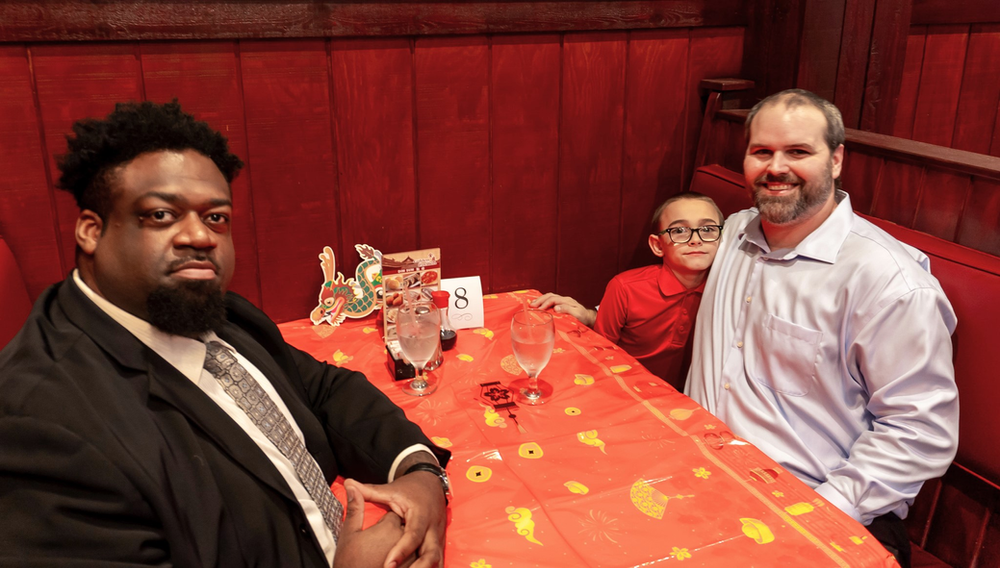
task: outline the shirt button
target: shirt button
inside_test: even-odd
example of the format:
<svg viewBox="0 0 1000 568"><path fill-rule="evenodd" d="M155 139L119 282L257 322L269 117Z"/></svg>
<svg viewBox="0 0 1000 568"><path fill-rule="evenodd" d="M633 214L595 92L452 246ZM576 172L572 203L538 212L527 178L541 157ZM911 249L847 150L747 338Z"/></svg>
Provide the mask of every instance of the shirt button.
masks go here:
<svg viewBox="0 0 1000 568"><path fill-rule="evenodd" d="M750 303L752 299L752 296L747 296L745 300L747 302L745 303Z"/></svg>
<svg viewBox="0 0 1000 568"><path fill-rule="evenodd" d="M729 384L728 382L724 384L724 389L726 390L730 390L730 382Z"/></svg>
<svg viewBox="0 0 1000 568"><path fill-rule="evenodd" d="M740 341L736 343L738 348L742 348L743 347L743 343L744 342Z"/></svg>

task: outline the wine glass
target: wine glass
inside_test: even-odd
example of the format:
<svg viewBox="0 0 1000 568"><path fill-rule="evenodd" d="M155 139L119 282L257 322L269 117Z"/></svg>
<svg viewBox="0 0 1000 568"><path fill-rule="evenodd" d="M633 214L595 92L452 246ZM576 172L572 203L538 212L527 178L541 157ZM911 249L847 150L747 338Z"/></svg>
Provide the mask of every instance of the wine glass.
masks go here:
<svg viewBox="0 0 1000 568"><path fill-rule="evenodd" d="M547 382L538 380L538 375L549 361L553 350L555 335L553 315L541 310L530 309L514 313L511 325L511 335L513 350L518 363L527 373L528 378L513 381L510 386L515 393L515 398L518 402L529 405L541 405L549 400L553 392L553 387Z"/></svg>
<svg viewBox="0 0 1000 568"><path fill-rule="evenodd" d="M396 320L397 335L403 355L416 369L416 377L401 388L404 393L415 396L426 396L436 391L438 384L438 378L424 373L424 368L437 352L440 344L440 312L433 303L421 301L406 304L398 309Z"/></svg>

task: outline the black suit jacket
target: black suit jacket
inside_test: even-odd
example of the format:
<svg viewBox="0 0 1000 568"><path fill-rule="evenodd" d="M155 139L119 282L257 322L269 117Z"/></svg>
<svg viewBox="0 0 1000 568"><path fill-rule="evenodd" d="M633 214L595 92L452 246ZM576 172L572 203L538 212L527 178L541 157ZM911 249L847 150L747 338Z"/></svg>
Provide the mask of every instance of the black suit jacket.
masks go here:
<svg viewBox="0 0 1000 568"><path fill-rule="evenodd" d="M162 565L191 566L326 566L325 558L287 484L254 442L201 390L92 303L70 279L49 288L37 302L25 327L0 354L0 566L95 566ZM367 482L384 483L393 460L404 449L419 442L433 449L444 464L449 454L435 447L403 413L360 374L321 363L288 345L270 319L239 295L227 294L228 322L218 334L267 375L304 434L305 443L330 481L339 474Z"/></svg>

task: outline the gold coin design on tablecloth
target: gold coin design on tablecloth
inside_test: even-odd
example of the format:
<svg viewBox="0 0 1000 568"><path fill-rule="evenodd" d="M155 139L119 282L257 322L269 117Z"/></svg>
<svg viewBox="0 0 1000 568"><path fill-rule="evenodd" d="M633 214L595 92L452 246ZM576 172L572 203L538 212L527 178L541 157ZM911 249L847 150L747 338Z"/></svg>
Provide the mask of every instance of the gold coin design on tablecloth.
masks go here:
<svg viewBox="0 0 1000 568"><path fill-rule="evenodd" d="M448 437L431 437L432 442L439 447L444 448L449 448L453 446L453 444Z"/></svg>
<svg viewBox="0 0 1000 568"><path fill-rule="evenodd" d="M587 445L596 447L600 449L602 453L607 454L604 442L598 438L598 430L589 430L591 431L580 432L576 434L579 441Z"/></svg>
<svg viewBox="0 0 1000 568"><path fill-rule="evenodd" d="M672 409L669 414L670 418L676 420L681 421L686 420L691 417L694 411L690 409Z"/></svg>
<svg viewBox="0 0 1000 568"><path fill-rule="evenodd" d="M752 539L759 544L766 544L774 541L774 535L767 525L758 519L750 518L740 518L741 523L743 523L742 530L744 535Z"/></svg>
<svg viewBox="0 0 1000 568"><path fill-rule="evenodd" d="M574 380L574 384L584 386L589 385L593 385L595 381L591 375L581 374L576 374Z"/></svg>
<svg viewBox="0 0 1000 568"><path fill-rule="evenodd" d="M543 455L542 449L536 442L528 442L520 445L518 452L519 456L526 459L540 459Z"/></svg>
<svg viewBox="0 0 1000 568"><path fill-rule="evenodd" d="M635 507L640 511L648 516L658 519L662 519L667 505L670 499L682 499L694 497L694 495L681 495L667 496L649 484L643 479L639 479L631 485L630 494L630 498Z"/></svg>
<svg viewBox="0 0 1000 568"><path fill-rule="evenodd" d="M507 506L504 511L508 514L508 519L514 523L516 532L530 542L541 545L543 544L534 538L534 533L535 523L531 520L532 514L529 509L521 507L516 508L512 506Z"/></svg>
<svg viewBox="0 0 1000 568"><path fill-rule="evenodd" d="M573 407L567 407L564 411L566 415L573 416L579 416L582 412L579 408Z"/></svg>
<svg viewBox="0 0 1000 568"><path fill-rule="evenodd" d="M469 467L466 473L467 479L474 482L480 483L488 481L492 475L492 470L485 466L474 465Z"/></svg>
<svg viewBox="0 0 1000 568"><path fill-rule="evenodd" d="M462 353L464 354L460 354L455 357L459 360L466 362L471 362L475 359L470 355L466 354Z"/></svg>
<svg viewBox="0 0 1000 568"><path fill-rule="evenodd" d="M484 405L484 417L486 425L492 427L506 428L507 426L505 419L498 414L492 407Z"/></svg>
<svg viewBox="0 0 1000 568"><path fill-rule="evenodd" d="M504 357L501 361L500 365L503 370L513 375L519 376L525 373L517 362L516 357L512 354Z"/></svg>
<svg viewBox="0 0 1000 568"><path fill-rule="evenodd" d="M618 365L610 367L610 372L617 374L626 372L632 368L630 365L622 364L624 365Z"/></svg>

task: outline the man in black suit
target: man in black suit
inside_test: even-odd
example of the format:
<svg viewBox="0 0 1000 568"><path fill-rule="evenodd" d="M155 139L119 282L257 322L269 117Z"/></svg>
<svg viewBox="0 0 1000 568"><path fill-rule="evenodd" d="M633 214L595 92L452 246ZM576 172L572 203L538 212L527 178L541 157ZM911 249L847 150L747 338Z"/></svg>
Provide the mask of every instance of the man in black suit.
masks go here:
<svg viewBox="0 0 1000 568"><path fill-rule="evenodd" d="M438 567L443 559L447 478L442 469L450 454L437 447L361 374L323 364L286 343L271 320L239 295L225 292L234 270L230 183L242 165L221 135L181 111L178 104L121 104L104 120L80 121L60 163L60 187L73 193L81 210L76 226L77 270L41 295L21 333L0 353L0 565L43 566L241 566ZM391 510L375 526L362 531L363 502L377 502ZM329 483L339 474L348 477L346 520L339 502L330 499Z"/></svg>

